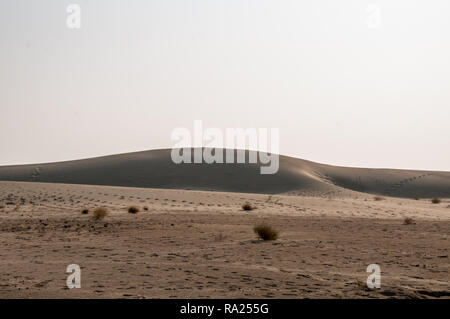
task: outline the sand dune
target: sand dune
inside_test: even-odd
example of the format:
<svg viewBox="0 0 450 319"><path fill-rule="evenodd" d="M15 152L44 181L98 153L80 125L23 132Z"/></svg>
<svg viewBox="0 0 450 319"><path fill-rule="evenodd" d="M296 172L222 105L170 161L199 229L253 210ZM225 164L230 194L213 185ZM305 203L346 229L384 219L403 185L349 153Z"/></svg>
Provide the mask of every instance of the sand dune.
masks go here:
<svg viewBox="0 0 450 319"><path fill-rule="evenodd" d="M0 167L0 256L0 298L289 298L446 298L450 296L448 252L448 234L450 215L449 173L366 169L334 167L283 156L280 160L280 172L274 175L260 175L259 164L176 165L171 162L169 150L158 150L58 163ZM252 227L260 223L269 224L281 233L275 242L265 242L257 239ZM74 263L82 268L82 289L68 289L66 285L66 266ZM383 273L381 289L369 290L365 284L368 275L366 269L369 264L379 264ZM108 210L108 215L102 220L93 219L93 212L98 206ZM442 203L434 204L427 199L415 200L412 196L423 197L442 196ZM403 196L411 198L376 197L363 192ZM242 210L241 205L247 201L257 208L251 211ZM127 213L130 205L141 210L136 214Z"/></svg>
<svg viewBox="0 0 450 319"><path fill-rule="evenodd" d="M164 149L115 155L81 160L42 164L7 166L0 167L0 181L27 181L95 185L102 185L151 188L204 190L270 194L292 193L305 195L342 193L353 191L397 197L418 197L422 198L435 197L450 198L450 172L421 171L409 170L352 168L332 166L280 155L280 169L276 175L260 175L260 164L173 164L170 155L170 150Z"/></svg>

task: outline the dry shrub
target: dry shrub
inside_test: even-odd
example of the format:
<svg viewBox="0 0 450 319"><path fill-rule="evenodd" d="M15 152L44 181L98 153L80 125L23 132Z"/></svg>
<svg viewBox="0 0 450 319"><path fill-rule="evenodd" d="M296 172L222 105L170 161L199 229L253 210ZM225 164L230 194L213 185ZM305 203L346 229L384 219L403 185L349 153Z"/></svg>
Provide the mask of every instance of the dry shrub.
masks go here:
<svg viewBox="0 0 450 319"><path fill-rule="evenodd" d="M441 203L441 199L437 198L433 198L432 200L431 198L431 202L434 204L438 204Z"/></svg>
<svg viewBox="0 0 450 319"><path fill-rule="evenodd" d="M81 214L85 215L89 213L89 210L87 209L83 209L81 212Z"/></svg>
<svg viewBox="0 0 450 319"><path fill-rule="evenodd" d="M108 212L106 208L97 208L93 213L93 218L96 220L103 220L101 219L105 218L108 213Z"/></svg>
<svg viewBox="0 0 450 319"><path fill-rule="evenodd" d="M254 227L254 231L258 236L261 239L265 241L274 240L276 240L278 237L278 232L270 226L265 224L261 224Z"/></svg>
<svg viewBox="0 0 450 319"><path fill-rule="evenodd" d="M359 290L370 291L372 291L372 289L371 289L367 286L367 282L363 281L359 279L357 279L356 282L356 286L357 286Z"/></svg>
<svg viewBox="0 0 450 319"><path fill-rule="evenodd" d="M414 221L415 220L409 217L406 217L404 220L403 225L409 225L417 223Z"/></svg>
<svg viewBox="0 0 450 319"><path fill-rule="evenodd" d="M256 207L247 202L245 203L240 207L245 211L250 211L256 209Z"/></svg>
<svg viewBox="0 0 450 319"><path fill-rule="evenodd" d="M384 198L380 196L375 196L374 199L376 201L380 201L384 200Z"/></svg>
<svg viewBox="0 0 450 319"><path fill-rule="evenodd" d="M139 212L139 208L135 206L131 206L129 207L128 208L128 213L135 214Z"/></svg>
<svg viewBox="0 0 450 319"><path fill-rule="evenodd" d="M223 233L220 233L214 237L214 240L217 241L222 241L226 239L227 237L228 236L221 234Z"/></svg>
<svg viewBox="0 0 450 319"><path fill-rule="evenodd" d="M144 211L148 211L148 207L146 206L144 206L143 209Z"/></svg>

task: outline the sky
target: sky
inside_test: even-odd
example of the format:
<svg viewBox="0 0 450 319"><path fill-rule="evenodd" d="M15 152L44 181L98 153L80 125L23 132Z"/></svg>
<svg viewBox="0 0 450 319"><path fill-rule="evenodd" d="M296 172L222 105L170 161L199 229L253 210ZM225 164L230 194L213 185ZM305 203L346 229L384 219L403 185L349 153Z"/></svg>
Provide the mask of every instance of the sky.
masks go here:
<svg viewBox="0 0 450 319"><path fill-rule="evenodd" d="M360 167L450 170L450 2L446 0L388 0L384 1L336 0L301 1L297 0L70 0L1 0L0 6L0 165L50 162L161 148L171 148L175 143L170 136L176 128L183 127L193 130L194 120L202 120L204 128L279 128L279 153L327 164ZM69 28L67 6L76 3L80 9L80 29Z"/></svg>

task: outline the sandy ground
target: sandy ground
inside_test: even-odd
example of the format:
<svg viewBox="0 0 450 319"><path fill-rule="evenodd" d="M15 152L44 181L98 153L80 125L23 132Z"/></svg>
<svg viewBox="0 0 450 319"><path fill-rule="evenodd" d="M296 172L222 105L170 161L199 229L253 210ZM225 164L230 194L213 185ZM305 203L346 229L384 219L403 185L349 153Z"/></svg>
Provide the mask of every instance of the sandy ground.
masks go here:
<svg viewBox="0 0 450 319"><path fill-rule="evenodd" d="M323 298L450 298L449 236L450 232L450 199L437 205L425 200L386 198L376 201L374 196L355 192L338 197L270 195L153 189L15 182L0 182L0 298ZM257 240L252 227L261 223L270 224L280 232L279 240L268 242ZM79 264L81 269L81 289L67 289L65 268L70 264ZM381 289L369 290L365 284L368 274L365 269L370 263L381 266ZM97 207L105 207L110 211L104 220L94 221L91 211ZM258 207L252 211L244 211L239 207L247 200ZM134 215L127 212L128 205L140 206L141 211ZM415 224L403 225L404 217L414 218ZM80 214L82 208L90 208L88 216Z"/></svg>

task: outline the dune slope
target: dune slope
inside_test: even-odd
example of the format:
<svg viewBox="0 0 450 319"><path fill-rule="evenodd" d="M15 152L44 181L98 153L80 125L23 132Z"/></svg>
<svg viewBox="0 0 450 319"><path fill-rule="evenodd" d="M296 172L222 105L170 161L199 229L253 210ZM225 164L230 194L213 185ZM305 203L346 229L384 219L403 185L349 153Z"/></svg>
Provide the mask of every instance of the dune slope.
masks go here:
<svg viewBox="0 0 450 319"><path fill-rule="evenodd" d="M385 169L350 168L325 165L290 157L280 156L280 167L278 173L273 175L260 175L260 164L176 164L172 162L169 149L164 149L107 156L88 159L54 163L8 166L0 166L0 181L28 181L58 183L136 187L155 188L204 190L274 194L286 193L305 194L329 194L345 192L349 190L396 197L441 197L450 198L450 172L443 172Z"/></svg>

